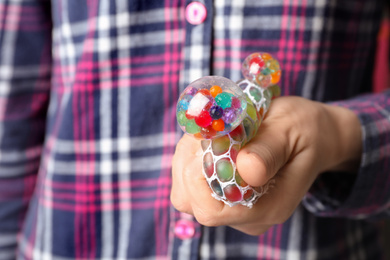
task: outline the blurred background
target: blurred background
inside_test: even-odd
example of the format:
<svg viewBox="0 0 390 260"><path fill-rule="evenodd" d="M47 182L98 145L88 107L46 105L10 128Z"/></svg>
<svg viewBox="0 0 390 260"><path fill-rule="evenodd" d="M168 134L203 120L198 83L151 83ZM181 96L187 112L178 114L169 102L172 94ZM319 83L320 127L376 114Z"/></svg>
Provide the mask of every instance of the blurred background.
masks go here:
<svg viewBox="0 0 390 260"><path fill-rule="evenodd" d="M373 79L374 88L376 92L380 92L390 88L390 50L390 21L389 17L390 12L390 8L387 8L384 12L381 28L378 34L377 43L377 47L375 71ZM390 220L384 221L383 238L383 242L387 251L387 258L385 258L390 260Z"/></svg>

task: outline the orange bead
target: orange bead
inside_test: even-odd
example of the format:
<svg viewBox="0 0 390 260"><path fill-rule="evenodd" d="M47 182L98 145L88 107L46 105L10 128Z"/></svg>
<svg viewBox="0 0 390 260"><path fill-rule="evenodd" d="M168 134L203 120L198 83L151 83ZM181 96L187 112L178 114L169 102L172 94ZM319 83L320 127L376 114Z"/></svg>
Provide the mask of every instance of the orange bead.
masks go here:
<svg viewBox="0 0 390 260"><path fill-rule="evenodd" d="M262 56L263 60L267 61L265 60L271 60L272 58L272 56L271 55L267 53L263 53Z"/></svg>
<svg viewBox="0 0 390 260"><path fill-rule="evenodd" d="M278 83L280 79L281 75L280 71L278 71L276 72L271 74L271 83L274 84Z"/></svg>
<svg viewBox="0 0 390 260"><path fill-rule="evenodd" d="M205 96L210 96L211 95L209 90L207 89L201 89L197 92L200 93L201 93Z"/></svg>
<svg viewBox="0 0 390 260"><path fill-rule="evenodd" d="M204 139L200 132L195 134L194 133L194 137L199 140L203 140Z"/></svg>
<svg viewBox="0 0 390 260"><path fill-rule="evenodd" d="M263 116L264 110L262 106L259 111L259 114L262 118Z"/></svg>
<svg viewBox="0 0 390 260"><path fill-rule="evenodd" d="M222 93L222 88L219 86L215 85L211 87L210 91L211 95L215 98L218 94Z"/></svg>
<svg viewBox="0 0 390 260"><path fill-rule="evenodd" d="M224 121L221 119L217 119L219 120L214 120L212 123L212 128L217 131L223 131L225 127Z"/></svg>

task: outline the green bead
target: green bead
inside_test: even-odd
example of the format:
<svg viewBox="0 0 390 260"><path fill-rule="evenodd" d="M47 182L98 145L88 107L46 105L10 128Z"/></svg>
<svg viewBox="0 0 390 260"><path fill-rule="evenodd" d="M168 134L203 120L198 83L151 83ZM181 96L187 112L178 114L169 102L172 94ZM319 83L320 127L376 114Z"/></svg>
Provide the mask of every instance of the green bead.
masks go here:
<svg viewBox="0 0 390 260"><path fill-rule="evenodd" d="M230 147L230 140L228 136L226 135L221 137L220 137L213 140L212 141L211 145L214 155L220 155L224 154L228 152Z"/></svg>
<svg viewBox="0 0 390 260"><path fill-rule="evenodd" d="M254 98L256 102L259 102L261 100L262 96L261 91L254 87L251 87L249 91L250 95Z"/></svg>
<svg viewBox="0 0 390 260"><path fill-rule="evenodd" d="M186 132L190 134L195 134L200 132L200 128L195 122L195 120L189 120L186 124Z"/></svg>
<svg viewBox="0 0 390 260"><path fill-rule="evenodd" d="M221 159L216 163L216 170L218 177L221 180L219 181L225 182L230 181L233 177L233 167L229 159L225 158Z"/></svg>
<svg viewBox="0 0 390 260"><path fill-rule="evenodd" d="M248 104L247 107L247 113L251 118L252 120L256 122L257 118L256 110L254 106L252 104Z"/></svg>
<svg viewBox="0 0 390 260"><path fill-rule="evenodd" d="M276 84L269 87L270 91L271 90L273 97L277 97L281 95L281 91L280 87Z"/></svg>
<svg viewBox="0 0 390 260"><path fill-rule="evenodd" d="M224 109L228 107L231 107L232 103L232 100L233 94L225 92L221 92L223 93L218 94L215 98L216 103Z"/></svg>
<svg viewBox="0 0 390 260"><path fill-rule="evenodd" d="M250 119L249 118L245 118L243 121L244 128L247 136L248 141L253 137L253 133L254 127Z"/></svg>
<svg viewBox="0 0 390 260"><path fill-rule="evenodd" d="M269 75L273 72L268 68L265 68L260 72L264 75Z"/></svg>
<svg viewBox="0 0 390 260"><path fill-rule="evenodd" d="M188 120L185 114L185 111L182 110L178 112L177 115L177 120L179 124L179 125L184 126L187 124Z"/></svg>
<svg viewBox="0 0 390 260"><path fill-rule="evenodd" d="M279 70L280 70L280 66L278 62L275 59L271 60L268 64L267 62L267 66L271 71L273 73Z"/></svg>

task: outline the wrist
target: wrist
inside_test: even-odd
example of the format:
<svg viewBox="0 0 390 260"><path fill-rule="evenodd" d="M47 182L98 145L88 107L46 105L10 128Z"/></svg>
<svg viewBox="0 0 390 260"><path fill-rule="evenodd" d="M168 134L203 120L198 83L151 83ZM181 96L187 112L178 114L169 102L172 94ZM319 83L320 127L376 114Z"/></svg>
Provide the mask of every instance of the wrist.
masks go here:
<svg viewBox="0 0 390 260"><path fill-rule="evenodd" d="M362 133L360 120L354 112L346 108L338 106L330 105L325 105L327 110L331 116L334 120L334 124L336 129L337 136L334 137L336 142L336 147L338 158L334 165L330 167L330 171L356 172L360 165L362 150Z"/></svg>

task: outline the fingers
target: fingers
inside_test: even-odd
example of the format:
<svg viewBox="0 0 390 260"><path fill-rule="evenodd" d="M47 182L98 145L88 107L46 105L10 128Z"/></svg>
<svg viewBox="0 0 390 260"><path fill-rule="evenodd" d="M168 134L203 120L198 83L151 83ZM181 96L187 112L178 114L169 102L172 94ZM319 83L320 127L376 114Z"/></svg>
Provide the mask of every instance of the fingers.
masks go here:
<svg viewBox="0 0 390 260"><path fill-rule="evenodd" d="M281 127L279 131L275 131L275 125L271 128L268 123L264 121L264 123L261 127L257 135L245 146L239 151L237 158L237 168L242 178L251 186L258 187L267 183L287 161L290 151L289 147L286 146L287 140L287 135Z"/></svg>
<svg viewBox="0 0 390 260"><path fill-rule="evenodd" d="M273 101L271 106L255 137L247 144L242 148L237 157L237 168L242 178L250 185L256 187L264 185L290 160L299 138L297 127L301 123L302 116L300 113L302 109L302 100L297 98L291 97L285 98L281 97Z"/></svg>
<svg viewBox="0 0 390 260"><path fill-rule="evenodd" d="M271 178L275 179L275 185L264 195L257 202L251 210L241 205L230 207L212 197L210 189L202 173L202 152L200 142L188 136L184 136L177 146L173 164L172 203L180 211L193 214L200 223L207 226L228 225L248 234L257 235L264 233L270 226L282 223L289 218L304 196L314 181L319 172L318 162L323 162L317 158L326 158L329 152L323 149L324 140L323 135L328 129L318 122L324 119L320 109L316 109L316 104L299 98L288 97L284 99L280 98L280 102L275 100L261 126L257 135L246 146L242 148L237 157L237 169L245 182L254 187L266 184Z"/></svg>
<svg viewBox="0 0 390 260"><path fill-rule="evenodd" d="M172 179L171 202L177 210L194 215L195 217L201 224L209 226L219 225L218 219L218 215L224 207L224 203L215 199L211 195L212 192L207 183L202 173L202 158L203 152L198 141L186 136L184 136L178 144L173 161Z"/></svg>
<svg viewBox="0 0 390 260"><path fill-rule="evenodd" d="M171 194L170 198L172 203L176 209L180 211L185 213L192 214L192 210L191 206L188 202L188 193L183 185L183 176L182 171L192 162L192 158L196 157L196 143L192 139L187 136L183 136L177 145L175 153L173 157L172 166L172 183Z"/></svg>

